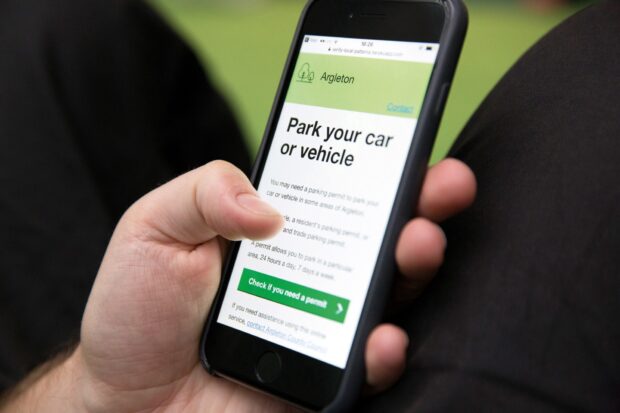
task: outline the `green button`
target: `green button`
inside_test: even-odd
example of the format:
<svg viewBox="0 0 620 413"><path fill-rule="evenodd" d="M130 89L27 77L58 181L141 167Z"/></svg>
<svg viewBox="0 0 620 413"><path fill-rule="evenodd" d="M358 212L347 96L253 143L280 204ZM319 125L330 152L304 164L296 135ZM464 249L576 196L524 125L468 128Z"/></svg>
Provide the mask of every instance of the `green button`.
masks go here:
<svg viewBox="0 0 620 413"><path fill-rule="evenodd" d="M349 300L326 293L255 271L248 269L244 269L239 283L238 290L258 297L325 318L341 323L344 323L349 304Z"/></svg>

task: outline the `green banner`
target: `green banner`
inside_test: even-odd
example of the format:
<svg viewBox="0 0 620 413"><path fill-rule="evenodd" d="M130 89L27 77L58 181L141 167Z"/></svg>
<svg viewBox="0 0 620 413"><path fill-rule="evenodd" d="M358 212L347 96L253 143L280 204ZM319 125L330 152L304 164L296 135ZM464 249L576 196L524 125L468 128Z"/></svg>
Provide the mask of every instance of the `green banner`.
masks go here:
<svg viewBox="0 0 620 413"><path fill-rule="evenodd" d="M249 269L244 269L239 283L238 290L274 302L325 318L341 323L344 323L349 304L349 300L329 294Z"/></svg>
<svg viewBox="0 0 620 413"><path fill-rule="evenodd" d="M412 118L418 118L433 68L433 64L358 57L339 56L305 53L300 53L286 99L287 102L338 109Z"/></svg>

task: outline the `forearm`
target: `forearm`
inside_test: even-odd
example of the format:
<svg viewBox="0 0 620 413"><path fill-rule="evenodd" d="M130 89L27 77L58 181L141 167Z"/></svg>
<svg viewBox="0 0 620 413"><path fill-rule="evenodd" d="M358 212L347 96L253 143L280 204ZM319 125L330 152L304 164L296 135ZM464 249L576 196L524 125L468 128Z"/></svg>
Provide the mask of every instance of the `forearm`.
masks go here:
<svg viewBox="0 0 620 413"><path fill-rule="evenodd" d="M15 387L0 397L0 413L10 412L15 413L46 412L84 412L81 402L79 387L79 371L74 351L71 350L40 366Z"/></svg>

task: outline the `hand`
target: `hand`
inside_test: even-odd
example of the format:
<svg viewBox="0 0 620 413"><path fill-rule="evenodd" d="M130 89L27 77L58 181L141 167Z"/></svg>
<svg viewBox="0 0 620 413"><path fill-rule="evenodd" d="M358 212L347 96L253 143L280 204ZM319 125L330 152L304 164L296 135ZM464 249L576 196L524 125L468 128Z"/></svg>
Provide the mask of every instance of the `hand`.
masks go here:
<svg viewBox="0 0 620 413"><path fill-rule="evenodd" d="M477 189L476 179L473 173L465 164L458 160L449 158L442 161L429 169L420 195L420 199L416 213L417 217L408 223L402 231L396 250L396 260L402 276L396 280L393 303L396 307L410 302L420 294L433 277L443 262L447 239L441 228L438 224L447 219L459 213L471 205L474 201Z"/></svg>
<svg viewBox="0 0 620 413"><path fill-rule="evenodd" d="M51 377L58 381L70 380L70 386L56 385L54 396L61 401L61 389L68 389L78 410L102 412L165 411L203 412L288 411L292 408L272 398L207 374L198 361L198 345L203 325L217 289L227 240L266 238L276 233L283 224L281 216L257 197L247 178L231 164L214 162L178 178L147 195L130 208L118 224L102 263L84 315L80 344L71 357ZM437 222L461 210L472 202L475 192L475 179L467 167L455 160L447 160L430 169L426 180L418 210L421 217L414 220L403 230L396 254L403 277L398 285L402 299L415 295L432 276L443 260L445 238ZM366 354L367 380L371 391L380 391L396 381L404 368L408 340L404 332L394 326L383 325L376 328L368 339ZM38 399L45 397L45 388L38 385Z"/></svg>

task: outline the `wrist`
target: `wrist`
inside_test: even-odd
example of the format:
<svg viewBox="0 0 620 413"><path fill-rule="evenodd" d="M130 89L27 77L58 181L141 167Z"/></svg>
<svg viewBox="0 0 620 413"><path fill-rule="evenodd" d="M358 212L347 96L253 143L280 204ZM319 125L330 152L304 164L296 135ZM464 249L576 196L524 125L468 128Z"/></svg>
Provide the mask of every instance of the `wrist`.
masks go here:
<svg viewBox="0 0 620 413"><path fill-rule="evenodd" d="M0 405L0 413L18 411L27 413L45 411L82 412L86 411L79 385L81 374L80 366L75 356L77 351L68 351L41 366L35 370L6 395Z"/></svg>

